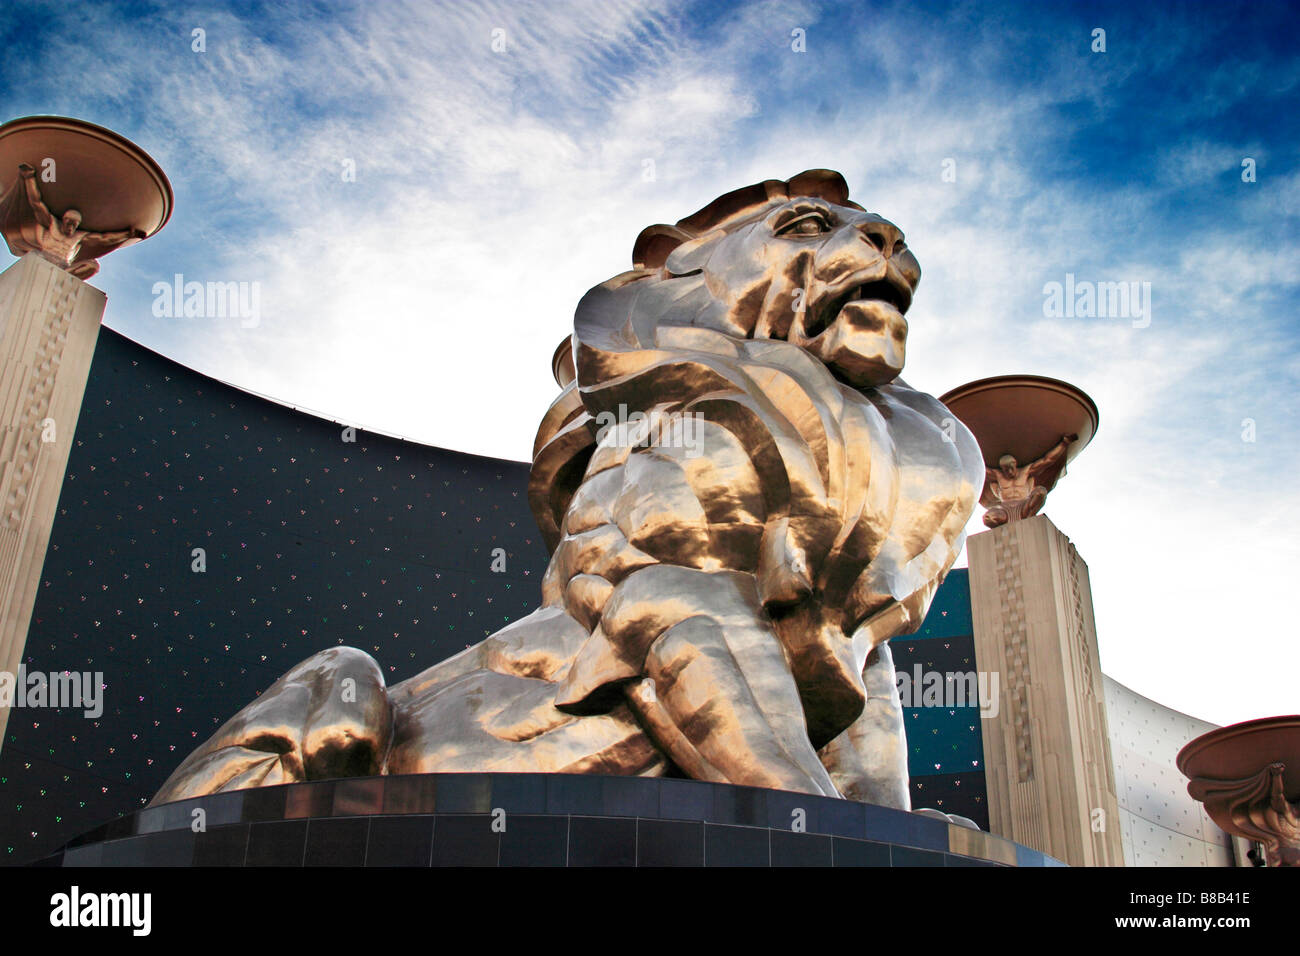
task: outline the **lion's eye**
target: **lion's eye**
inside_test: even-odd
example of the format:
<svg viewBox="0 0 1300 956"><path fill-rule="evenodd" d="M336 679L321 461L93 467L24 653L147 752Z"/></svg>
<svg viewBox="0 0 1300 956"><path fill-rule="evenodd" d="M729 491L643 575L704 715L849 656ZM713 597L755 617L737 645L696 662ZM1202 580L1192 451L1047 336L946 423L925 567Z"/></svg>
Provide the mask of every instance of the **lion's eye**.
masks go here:
<svg viewBox="0 0 1300 956"><path fill-rule="evenodd" d="M825 216L820 213L808 213L783 226L777 231L777 235L816 236L824 234L830 231L831 227Z"/></svg>

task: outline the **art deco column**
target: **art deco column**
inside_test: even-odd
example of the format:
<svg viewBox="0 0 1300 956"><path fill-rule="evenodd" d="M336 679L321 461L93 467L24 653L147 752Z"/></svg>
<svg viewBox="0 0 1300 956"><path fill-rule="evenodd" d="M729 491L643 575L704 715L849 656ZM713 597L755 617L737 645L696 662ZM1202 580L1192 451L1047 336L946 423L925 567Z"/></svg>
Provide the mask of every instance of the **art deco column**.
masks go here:
<svg viewBox="0 0 1300 956"><path fill-rule="evenodd" d="M106 299L105 294L82 281L98 271L97 257L153 234L165 224L174 202L168 182L156 164L138 148L109 130L61 117L31 117L0 125L0 226L11 253L22 257L0 276L0 670L15 674L20 664ZM9 710L0 708L0 745Z"/></svg>
<svg viewBox="0 0 1300 956"><path fill-rule="evenodd" d="M977 667L1000 674L1001 698L997 716L983 721L983 745L991 832L1050 854L1071 865L1123 865L1122 840L1087 565L1070 542L1039 509L1069 460L1088 443L1097 427L1097 409L1086 395L1068 384L1032 376L1011 376L971 383L941 399L977 436L989 468L983 502L990 531L970 537L967 544Z"/></svg>
<svg viewBox="0 0 1300 956"><path fill-rule="evenodd" d="M106 300L105 295L32 252L0 275L0 600L4 609L0 627L0 670L15 673L20 662L82 398ZM0 707L0 741L9 711Z"/></svg>

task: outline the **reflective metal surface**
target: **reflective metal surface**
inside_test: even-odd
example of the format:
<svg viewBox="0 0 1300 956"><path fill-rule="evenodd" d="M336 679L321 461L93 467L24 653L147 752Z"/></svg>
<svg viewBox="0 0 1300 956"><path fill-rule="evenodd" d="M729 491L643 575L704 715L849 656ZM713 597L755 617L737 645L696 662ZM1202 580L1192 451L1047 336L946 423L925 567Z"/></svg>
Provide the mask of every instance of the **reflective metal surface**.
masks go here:
<svg viewBox="0 0 1300 956"><path fill-rule="evenodd" d="M1212 819L1222 830L1263 844L1268 866L1300 866L1300 714L1248 721L1220 728L1195 738L1180 751L1176 761L1179 770L1189 778L1188 793L1201 802Z"/></svg>
<svg viewBox="0 0 1300 956"><path fill-rule="evenodd" d="M159 166L134 144L114 132L86 122L65 117L37 116L14 120L0 126L0 228L10 252L18 257L33 251L79 278L88 279L99 270L99 257L158 232L170 217L173 201L171 186Z"/></svg>
<svg viewBox="0 0 1300 956"><path fill-rule="evenodd" d="M1000 456L996 467L985 469L986 479L980 501L987 509L982 521L990 528L1036 515L1041 509L1047 494L1064 471L1066 454L1072 443L1078 442L1078 434L1063 435L1047 454L1022 466L1011 453Z"/></svg>
<svg viewBox="0 0 1300 956"><path fill-rule="evenodd" d="M1100 422L1096 406L1087 394L1067 382L1035 375L1004 375L968 383L944 394L940 400L976 436L986 467L984 484L979 503L987 509L982 521L991 528L1039 514L1046 498L1071 461L1089 444Z"/></svg>
<svg viewBox="0 0 1300 956"><path fill-rule="evenodd" d="M901 382L909 306L921 272L898 227L850 202L840 174L814 169L785 182L771 180L731 192L675 225L650 226L635 242L633 269L592 289L579 303L569 352L551 363L563 389L544 418L535 443L529 498L552 552L539 609L474 647L389 689L370 656L348 647L323 651L288 673L185 760L154 799L158 803L210 792L320 777L478 770L675 775L908 806L906 746L887 639L917 629L939 583L957 556L984 472L977 441L939 402Z"/></svg>
<svg viewBox="0 0 1300 956"><path fill-rule="evenodd" d="M353 866L357 867L530 866L793 866L856 867L993 865L1035 867L1064 865L1053 857L979 830L966 818L933 810L906 811L814 795L691 780L602 775L460 772L322 780L201 796L147 808L117 818L73 839L42 866ZM201 810L206 826L194 832L195 810ZM804 827L803 834L791 833L796 814Z"/></svg>

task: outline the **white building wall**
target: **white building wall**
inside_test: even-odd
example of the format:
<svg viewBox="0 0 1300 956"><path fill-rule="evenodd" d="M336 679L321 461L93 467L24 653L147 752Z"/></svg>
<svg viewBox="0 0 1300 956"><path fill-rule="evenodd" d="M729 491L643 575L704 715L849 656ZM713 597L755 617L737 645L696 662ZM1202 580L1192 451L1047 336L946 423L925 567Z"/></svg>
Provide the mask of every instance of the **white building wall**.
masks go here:
<svg viewBox="0 0 1300 956"><path fill-rule="evenodd" d="M1234 866L1230 838L1211 821L1200 804L1188 795L1187 782L1175 765L1175 756L1186 743L1217 726L1163 706L1102 675L1123 842L1126 866Z"/></svg>

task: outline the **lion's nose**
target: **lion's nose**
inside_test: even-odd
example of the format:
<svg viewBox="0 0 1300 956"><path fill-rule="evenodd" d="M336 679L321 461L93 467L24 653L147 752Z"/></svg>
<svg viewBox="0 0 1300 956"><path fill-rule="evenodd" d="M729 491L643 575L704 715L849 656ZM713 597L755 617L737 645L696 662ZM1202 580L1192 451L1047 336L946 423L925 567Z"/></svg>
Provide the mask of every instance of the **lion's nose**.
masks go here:
<svg viewBox="0 0 1300 956"><path fill-rule="evenodd" d="M859 228L864 240L868 242L887 258L893 255L894 251L903 244L903 234L894 224L878 218L862 223Z"/></svg>

